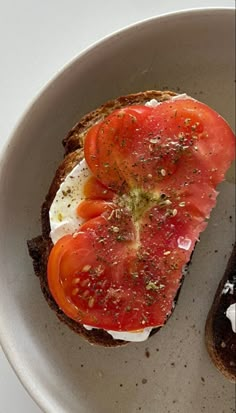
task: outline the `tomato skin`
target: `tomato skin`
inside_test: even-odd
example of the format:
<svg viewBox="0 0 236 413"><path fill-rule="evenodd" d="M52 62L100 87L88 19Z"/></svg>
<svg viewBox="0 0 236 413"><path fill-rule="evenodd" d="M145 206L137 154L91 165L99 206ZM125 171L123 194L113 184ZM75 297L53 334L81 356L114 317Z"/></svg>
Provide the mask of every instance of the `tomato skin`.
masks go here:
<svg viewBox="0 0 236 413"><path fill-rule="evenodd" d="M77 213L87 221L79 228L78 234L64 237L55 244L50 254L48 264L48 281L50 290L57 303L67 316L81 323L108 330L125 331L139 330L145 327L164 325L173 308L173 303L181 281L183 268L189 260L200 233L204 230L207 224L206 219L215 205L217 195L216 186L223 178L226 171L235 155L235 139L233 133L223 119L207 106L192 99L182 99L164 103L156 107L134 106L116 110L103 121L91 128L85 139L85 158L94 176L87 181L84 189L85 199L78 207Z"/></svg>
<svg viewBox="0 0 236 413"><path fill-rule="evenodd" d="M91 128L86 137L84 145L85 157L88 164L94 175L106 185L116 191L118 190L123 192L123 189L126 189L127 184L132 184L132 175L130 175L128 180L129 171L127 163L123 160L128 156L131 156L136 143L131 137L136 135L137 124L142 123L145 118L150 111L150 108L137 106L132 106L132 108L128 108L116 110L110 115L106 119L101 125L96 128Z"/></svg>
<svg viewBox="0 0 236 413"><path fill-rule="evenodd" d="M116 241L117 235L117 231L110 231L112 225L108 224L105 217L99 217L90 220L81 226L80 230L77 234L64 237L57 242L52 249L49 257L47 270L48 276L48 284L51 292L59 307L63 308L63 312L69 317L84 324L94 325L102 328L101 321L106 316L105 327L108 329L114 325L114 312L108 312L106 315L106 306L109 302L109 308L113 307L115 309L120 300L119 295L126 306L126 301L124 301L124 293L120 291L119 285L125 275L123 271L124 267L123 260L128 253L127 244L132 245L134 237L134 231L132 223L128 221L124 223L124 229L126 232L126 238L121 242ZM103 248L107 244L109 245L109 249ZM109 276L112 270L112 277ZM122 231L122 224L120 227Z"/></svg>
<svg viewBox="0 0 236 413"><path fill-rule="evenodd" d="M78 205L77 210L77 214L82 218L88 220L99 216L106 211L110 211L111 212L114 208L114 204L108 202L103 200L96 200L92 199L88 200L88 199L83 201Z"/></svg>
<svg viewBox="0 0 236 413"><path fill-rule="evenodd" d="M93 176L86 181L86 182L84 186L84 194L85 198L98 200L97 199L101 200L112 201L116 195L114 192L109 189Z"/></svg>
<svg viewBox="0 0 236 413"><path fill-rule="evenodd" d="M233 133L225 121L214 111L205 105L192 99L186 99L170 102L165 102L154 108L142 106L133 106L114 111L104 122L89 131L85 140L85 157L92 172L107 186L113 188L117 191L123 191L123 188L141 187L150 190L158 186L184 167L191 173L189 180L195 178L190 170L200 169L205 178L211 177L213 186L220 182L234 157L235 141ZM224 151L224 161L220 158Z"/></svg>
<svg viewBox="0 0 236 413"><path fill-rule="evenodd" d="M78 309L75 305L69 304L68 300L65 294L63 289L61 288L60 273L60 267L63 254L69 244L71 240L72 235L67 235L60 239L60 241L53 248L50 253L47 267L48 281L49 288L56 302L58 303L59 307L63 309L67 316L75 320L79 321L78 314Z"/></svg>

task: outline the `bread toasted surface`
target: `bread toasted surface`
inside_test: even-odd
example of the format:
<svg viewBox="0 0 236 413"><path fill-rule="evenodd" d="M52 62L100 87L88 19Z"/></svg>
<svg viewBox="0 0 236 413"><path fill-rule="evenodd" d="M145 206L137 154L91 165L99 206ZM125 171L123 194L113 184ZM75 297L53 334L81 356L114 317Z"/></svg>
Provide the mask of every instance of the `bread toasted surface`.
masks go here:
<svg viewBox="0 0 236 413"><path fill-rule="evenodd" d="M215 295L214 300L207 318L205 330L205 339L208 352L213 362L219 371L228 379L233 382L236 382L236 334L232 329L230 321L226 316L226 309L232 304L236 303L236 244L235 244L224 274L220 282ZM223 292L227 280L233 287L233 291Z"/></svg>
<svg viewBox="0 0 236 413"><path fill-rule="evenodd" d="M142 92L121 97L110 101L84 116L70 131L64 139L63 143L65 150L65 155L64 159L58 168L42 206L41 211L42 234L33 239L28 242L29 253L33 260L34 270L40 281L42 291L46 300L61 321L65 323L75 332L82 336L91 343L111 347L127 344L126 341L113 339L106 331L99 329L86 330L82 325L66 316L56 303L49 289L47 279L47 263L50 252L53 245L50 236L50 230L49 211L52 203L61 184L65 178L76 165L84 158L83 147L84 138L89 129L96 123L101 121L112 112L117 109L131 105L140 104L144 104L152 99L160 101L168 100L177 94L170 91L156 91L152 90L150 91ZM152 333L156 332L159 329L153 329Z"/></svg>

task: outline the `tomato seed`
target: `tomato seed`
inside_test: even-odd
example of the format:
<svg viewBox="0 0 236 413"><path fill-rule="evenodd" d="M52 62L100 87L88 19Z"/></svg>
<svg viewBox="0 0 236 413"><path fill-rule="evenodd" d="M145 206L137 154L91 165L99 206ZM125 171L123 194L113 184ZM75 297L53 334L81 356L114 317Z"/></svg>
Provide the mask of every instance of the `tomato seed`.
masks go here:
<svg viewBox="0 0 236 413"><path fill-rule="evenodd" d="M159 138L153 138L149 140L150 143L155 144L158 142Z"/></svg>
<svg viewBox="0 0 236 413"><path fill-rule="evenodd" d="M86 279L81 282L81 286L84 287L89 283L89 279Z"/></svg>
<svg viewBox="0 0 236 413"><path fill-rule="evenodd" d="M79 283L80 282L80 278L74 278L72 281L73 286L74 285Z"/></svg>
<svg viewBox="0 0 236 413"><path fill-rule="evenodd" d="M72 290L72 294L73 296L78 295L76 294L80 291L78 290L80 289L76 288Z"/></svg>
<svg viewBox="0 0 236 413"><path fill-rule="evenodd" d="M94 305L95 299L92 297L90 297L88 303L89 308L92 308Z"/></svg>
<svg viewBox="0 0 236 413"><path fill-rule="evenodd" d="M89 290L87 290L82 294L83 298L86 298L89 294Z"/></svg>
<svg viewBox="0 0 236 413"><path fill-rule="evenodd" d="M118 231L119 233L119 228L115 226L112 226L111 228L113 232L117 233Z"/></svg>
<svg viewBox="0 0 236 413"><path fill-rule="evenodd" d="M186 118L184 122L184 124L188 126L191 122L191 119L190 118Z"/></svg>
<svg viewBox="0 0 236 413"><path fill-rule="evenodd" d="M82 270L82 272L87 272L91 269L91 265L85 265Z"/></svg>

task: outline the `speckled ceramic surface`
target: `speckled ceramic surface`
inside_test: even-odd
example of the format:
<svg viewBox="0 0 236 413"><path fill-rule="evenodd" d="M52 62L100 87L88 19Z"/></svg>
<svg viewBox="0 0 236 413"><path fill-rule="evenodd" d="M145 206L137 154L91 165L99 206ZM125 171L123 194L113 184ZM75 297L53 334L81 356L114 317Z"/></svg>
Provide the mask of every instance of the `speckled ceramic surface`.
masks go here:
<svg viewBox="0 0 236 413"><path fill-rule="evenodd" d="M187 93L209 104L223 115L233 127L235 106L234 87L235 83L234 10L207 10L179 13L150 20L119 33L90 49L65 69L47 88L28 111L12 138L1 161L0 188L1 207L0 212L0 334L3 347L14 368L27 389L45 411L49 413L132 413L141 411L147 413L216 413L233 413L235 388L218 373L209 359L204 344L204 323L218 283L224 271L234 237L235 186L230 179L222 184L217 206L212 215L210 223L195 251L175 312L165 328L145 343L128 345L122 348L108 349L91 346L75 335L65 326L59 323L43 299L37 278L33 274L32 263L27 254L26 241L40 232L39 213L40 207L56 167L62 156L61 140L66 132L84 112L89 111L110 98L132 92L154 88L158 89L167 88Z"/></svg>

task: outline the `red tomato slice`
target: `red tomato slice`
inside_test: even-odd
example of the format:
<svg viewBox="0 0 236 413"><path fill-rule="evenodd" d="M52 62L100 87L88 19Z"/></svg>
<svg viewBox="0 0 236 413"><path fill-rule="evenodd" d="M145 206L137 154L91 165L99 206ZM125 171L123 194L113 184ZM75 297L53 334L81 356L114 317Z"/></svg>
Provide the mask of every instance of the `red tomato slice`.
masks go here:
<svg viewBox="0 0 236 413"><path fill-rule="evenodd" d="M93 176L91 176L86 182L84 186L84 194L85 198L105 200L112 201L116 194L104 185L97 179Z"/></svg>
<svg viewBox="0 0 236 413"><path fill-rule="evenodd" d="M64 312L69 317L84 324L91 324L103 328L102 321L104 319L106 329L112 328L114 321L114 310L119 304L126 305L127 292L125 290L125 285L121 288L122 281L128 276L124 271L124 265L123 261L132 251L132 247L135 236L135 231L133 224L129 215L125 215L122 222L118 227L113 225L120 220L112 216L110 222L107 217L99 217L89 221L83 225L75 236L71 235L64 237L57 242L51 251L48 262L48 281L50 290L59 306Z"/></svg>
<svg viewBox="0 0 236 413"><path fill-rule="evenodd" d="M110 213L114 208L114 204L103 200L88 199L83 201L78 205L77 212L78 216L79 216L84 219L88 220L96 217L103 214L105 211L109 211L110 209Z"/></svg>
<svg viewBox="0 0 236 413"><path fill-rule="evenodd" d="M163 103L154 108L142 106L134 106L115 111L102 122L91 128L85 139L85 158L94 175L86 184L84 192L87 199L79 205L78 212L86 221L80 229L78 234L65 237L58 241L51 251L48 264L49 287L57 303L69 317L81 323L108 330L127 331L139 330L149 326L162 326L172 311L174 299L179 288L183 269L189 260L200 233L206 228L206 221L216 202L216 186L224 177L225 172L234 158L235 138L227 123L216 113L205 105L192 99L183 99Z"/></svg>
<svg viewBox="0 0 236 413"><path fill-rule="evenodd" d="M176 182L179 172L184 166L188 173L188 182L197 179L193 171L198 170L204 175L204 179L211 178L213 184L219 183L222 179L234 156L235 145L233 132L223 119L215 112L205 105L192 99L186 99L163 103L154 108L142 106L133 106L118 110L109 115L104 122L89 131L85 140L85 156L89 166L95 176L106 185L119 191L127 187L139 187L150 190L158 186L160 182L164 184L172 174ZM224 159L221 158L224 151Z"/></svg>

